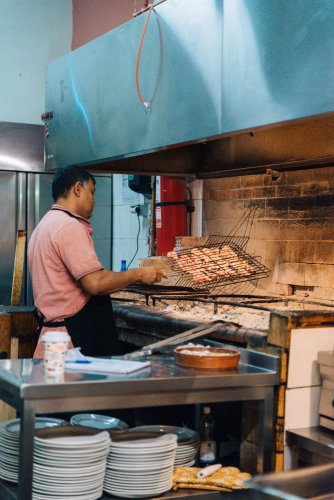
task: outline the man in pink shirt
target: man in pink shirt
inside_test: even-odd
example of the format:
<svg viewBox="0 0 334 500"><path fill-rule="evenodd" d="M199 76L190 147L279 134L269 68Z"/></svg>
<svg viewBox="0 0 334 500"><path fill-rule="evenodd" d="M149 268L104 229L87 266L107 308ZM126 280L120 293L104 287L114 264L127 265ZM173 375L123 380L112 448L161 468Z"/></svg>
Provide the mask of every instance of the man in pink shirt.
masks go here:
<svg viewBox="0 0 334 500"><path fill-rule="evenodd" d="M34 299L40 320L40 335L34 357L42 357L41 338L46 329L56 329L68 331L74 346L80 347L83 354L92 356L120 354L116 328L113 316L110 293L124 288L136 282L151 284L160 281L162 277L167 277L165 273L153 267L136 268L120 273L104 269L96 255L91 235L92 230L88 219L92 216L94 204L95 180L90 173L78 167L67 167L56 171L52 185L52 195L55 203L34 230L28 245L28 260L32 282Z"/></svg>

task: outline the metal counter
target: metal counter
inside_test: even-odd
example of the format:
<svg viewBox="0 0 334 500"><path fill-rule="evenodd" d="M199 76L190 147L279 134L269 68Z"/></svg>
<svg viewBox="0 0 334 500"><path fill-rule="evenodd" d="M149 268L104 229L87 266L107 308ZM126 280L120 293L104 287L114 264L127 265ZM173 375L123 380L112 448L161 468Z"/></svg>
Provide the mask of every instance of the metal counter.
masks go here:
<svg viewBox="0 0 334 500"><path fill-rule="evenodd" d="M273 420L273 398L274 386L279 383L279 358L250 350L240 349L241 356L239 365L236 370L216 371L197 370L176 366L174 356L159 355L150 357L151 365L131 375L99 374L85 373L81 364L80 371L65 373L64 381L56 382L46 379L43 370L42 360L0 360L0 398L19 411L23 422L20 437L20 455L18 496L14 497L23 500L29 500L32 495L32 465L34 422L35 415L58 412L147 407L186 404L195 404L234 401L246 401L255 400L259 402L259 442L257 462L257 472L265 472L271 470L271 455Z"/></svg>
<svg viewBox="0 0 334 500"><path fill-rule="evenodd" d="M301 469L255 477L254 479L248 481L249 486L262 493L273 495L285 500L333 500L334 496L334 463L311 467L306 467Z"/></svg>

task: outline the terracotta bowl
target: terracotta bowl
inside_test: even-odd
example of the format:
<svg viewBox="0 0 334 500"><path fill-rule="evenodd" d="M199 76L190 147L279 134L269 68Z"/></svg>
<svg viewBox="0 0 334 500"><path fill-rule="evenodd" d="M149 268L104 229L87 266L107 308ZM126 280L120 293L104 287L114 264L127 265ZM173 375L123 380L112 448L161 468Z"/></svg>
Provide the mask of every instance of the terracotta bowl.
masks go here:
<svg viewBox="0 0 334 500"><path fill-rule="evenodd" d="M225 348L209 347L195 347L179 346L174 351L177 365L193 368L218 370L223 369L233 369L237 367L240 357L240 353L235 350ZM198 355L202 351L209 351L210 355Z"/></svg>

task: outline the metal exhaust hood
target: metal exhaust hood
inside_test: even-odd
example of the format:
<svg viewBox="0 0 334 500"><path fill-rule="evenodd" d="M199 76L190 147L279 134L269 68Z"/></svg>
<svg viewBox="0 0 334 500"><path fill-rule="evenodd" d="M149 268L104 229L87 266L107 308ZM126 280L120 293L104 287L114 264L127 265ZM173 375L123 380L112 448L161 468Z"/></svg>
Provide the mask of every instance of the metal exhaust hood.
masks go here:
<svg viewBox="0 0 334 500"><path fill-rule="evenodd" d="M258 172L269 167L288 169L334 163L334 0L167 0L156 4L152 12L144 40L139 67L140 91L150 106L144 106L137 95L135 72L138 48L147 14L143 14L48 65L46 77L46 131L45 146L47 171L70 163L98 171L195 176L200 178Z"/></svg>

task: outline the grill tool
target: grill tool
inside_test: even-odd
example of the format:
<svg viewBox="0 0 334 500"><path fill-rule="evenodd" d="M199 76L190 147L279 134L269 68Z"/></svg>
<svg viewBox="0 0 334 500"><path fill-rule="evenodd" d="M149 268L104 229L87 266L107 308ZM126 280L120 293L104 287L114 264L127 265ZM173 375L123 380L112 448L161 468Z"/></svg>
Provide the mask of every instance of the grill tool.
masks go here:
<svg viewBox="0 0 334 500"><path fill-rule="evenodd" d="M163 347L179 344L193 339L198 338L218 330L227 323L222 321L217 320L205 325L201 325L192 329L186 331L182 333L152 344L145 346L141 349L127 354L122 357L127 360L149 355L159 350Z"/></svg>
<svg viewBox="0 0 334 500"><path fill-rule="evenodd" d="M164 259L174 274L179 278L175 286L187 286L196 289L206 287L212 292L213 289L223 285L237 283L267 277L270 271L256 259L250 255L232 241L228 243L224 242L225 237L221 236L221 243L219 243L218 236L216 236L216 243L193 248L176 251L177 258L169 257L164 257ZM199 281L196 281L196 276L200 276Z"/></svg>
<svg viewBox="0 0 334 500"><path fill-rule="evenodd" d="M175 257L169 256L162 257L172 272L178 279L176 286L184 286L191 287L196 289L205 287L209 289L211 293L222 286L263 278L269 276L269 269L260 263L258 257L253 257L245 250L249 239L257 205L251 205L227 236L217 235L213 235L209 237L204 245L186 249L175 250ZM243 235L237 234L243 231Z"/></svg>

